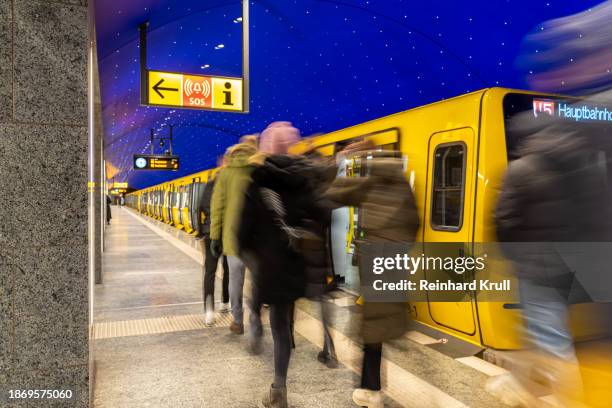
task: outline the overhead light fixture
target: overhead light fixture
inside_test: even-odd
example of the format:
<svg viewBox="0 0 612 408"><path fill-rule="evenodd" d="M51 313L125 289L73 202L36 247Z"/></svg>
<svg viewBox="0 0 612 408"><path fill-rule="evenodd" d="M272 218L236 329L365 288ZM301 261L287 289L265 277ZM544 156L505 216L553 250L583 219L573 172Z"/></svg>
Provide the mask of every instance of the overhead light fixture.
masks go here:
<svg viewBox="0 0 612 408"><path fill-rule="evenodd" d="M206 69L210 67L210 66L209 64L205 64L201 66L201 69Z"/></svg>
<svg viewBox="0 0 612 408"><path fill-rule="evenodd" d="M238 23L242 22L243 18L242 20L242 17L239 17L233 20L233 22L237 24Z"/></svg>
<svg viewBox="0 0 612 408"><path fill-rule="evenodd" d="M225 47L224 44L219 44L214 47L216 49L214 50L223 49Z"/></svg>

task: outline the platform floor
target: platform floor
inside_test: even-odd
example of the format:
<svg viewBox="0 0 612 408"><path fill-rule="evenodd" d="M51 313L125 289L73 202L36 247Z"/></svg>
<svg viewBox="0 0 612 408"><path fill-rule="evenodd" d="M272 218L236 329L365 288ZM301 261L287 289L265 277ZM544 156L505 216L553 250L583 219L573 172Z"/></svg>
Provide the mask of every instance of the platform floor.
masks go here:
<svg viewBox="0 0 612 408"><path fill-rule="evenodd" d="M246 351L246 337L231 334L228 329L231 318L230 314L219 314L215 327L206 328L203 323L202 290L202 259L200 243L186 233L125 208L113 207L113 221L107 229L102 283L95 288L95 407L181 407L240 408L255 407L272 380L273 372L271 335L266 324L264 355L252 356ZM492 408L504 406L485 392L483 386L488 376L502 374L504 370L471 356L461 347L414 329L404 337L385 346L383 364L383 387L387 397L387 407L457 407ZM317 305L305 300L299 301L296 310L296 348L292 356L288 382L290 406L295 408L332 407L352 407L351 394L358 381L361 351L354 323L360 310L349 293L338 292L333 302L335 318L332 332L341 364L338 369L328 369L315 359L322 343L322 334Z"/></svg>

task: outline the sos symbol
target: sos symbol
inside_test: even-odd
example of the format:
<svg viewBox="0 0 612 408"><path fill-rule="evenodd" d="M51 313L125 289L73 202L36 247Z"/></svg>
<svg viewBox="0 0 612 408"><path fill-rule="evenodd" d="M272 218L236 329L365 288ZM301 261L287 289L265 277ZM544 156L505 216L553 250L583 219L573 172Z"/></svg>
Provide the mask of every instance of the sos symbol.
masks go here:
<svg viewBox="0 0 612 408"><path fill-rule="evenodd" d="M193 81L191 78L186 78L184 84L184 96L185 100L184 103L189 106L211 107L211 95L212 91L211 82L207 79L203 79L199 78Z"/></svg>

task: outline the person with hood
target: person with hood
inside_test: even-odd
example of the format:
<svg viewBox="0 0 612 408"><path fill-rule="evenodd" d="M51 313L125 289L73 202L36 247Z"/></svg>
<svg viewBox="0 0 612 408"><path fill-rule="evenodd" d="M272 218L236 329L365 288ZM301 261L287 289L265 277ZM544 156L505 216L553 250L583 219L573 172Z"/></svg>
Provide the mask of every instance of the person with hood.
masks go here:
<svg viewBox="0 0 612 408"><path fill-rule="evenodd" d="M216 273L219 259L222 258L223 275L222 280L222 305L221 312L229 311L229 267L226 255L220 257L213 254L211 247L210 229L211 219L211 201L216 180L216 175L206 183L201 199L198 213L204 216L204 221L199 224L199 233L202 238L201 243L204 255L203 292L203 298L205 317L205 324L209 326L213 325L215 321L214 298Z"/></svg>
<svg viewBox="0 0 612 408"><path fill-rule="evenodd" d="M345 177L337 178L325 194L327 198L336 203L338 207L351 206L360 208L361 230L361 240L356 249L358 255L366 245L391 243L406 244L406 253L414 241L419 227L419 221L412 189L404 174L403 161L397 157L397 152L358 151L369 146L365 142L357 142L354 146L348 145L345 154L368 156L369 175L362 177ZM375 408L382 408L384 404L381 389L380 372L383 342L398 338L406 332L409 321L407 304L403 302L372 302L364 301L360 332L364 345L364 353L360 388L355 389L352 396L355 403L360 406ZM360 264L359 272L362 283L368 271L362 269Z"/></svg>
<svg viewBox="0 0 612 408"><path fill-rule="evenodd" d="M561 406L580 407L582 398L582 383L572 337L568 324L568 305L577 272L568 263L575 255L567 253L569 247L574 251L587 249L594 242L610 241L610 187L605 185L606 176L600 173L609 166L605 157L610 157L612 144L597 125L568 123L550 118L537 128L528 128L523 124L533 122L524 117L532 113L525 113L517 117L511 125L516 133L520 127L526 137L516 159L510 162L499 196L495 214L498 241L504 254L515 266L515 273L519 281L519 293L527 336L535 344L534 367L550 379ZM489 380L485 389L509 405L538 406L539 402L528 390L525 383L529 381L526 377L512 373ZM588 270L589 260L578 261L578 269Z"/></svg>
<svg viewBox="0 0 612 408"><path fill-rule="evenodd" d="M253 169L248 160L257 150L250 144L238 144L229 149L227 156L227 163L217 177L211 200L211 220L210 227L211 251L213 255L217 257L223 254L227 256L229 268L229 293L233 317L233 321L230 327L230 331L240 335L244 333L243 314L243 291L245 276L245 266L239 255L239 249L237 236L244 200L244 194L250 182L250 175Z"/></svg>
<svg viewBox="0 0 612 408"><path fill-rule="evenodd" d="M307 159L287 154L288 148L300 138L299 131L288 122L274 122L268 126L260 136L260 152L254 159L255 167L251 175L252 182L247 191L239 236L241 254L252 272L256 290L261 301L270 305L270 322L274 345L274 382L261 400L260 408L288 408L286 381L292 346L291 326L294 302L306 293L306 263L304 257L303 245L309 218L318 216L317 201L311 177L311 167Z"/></svg>

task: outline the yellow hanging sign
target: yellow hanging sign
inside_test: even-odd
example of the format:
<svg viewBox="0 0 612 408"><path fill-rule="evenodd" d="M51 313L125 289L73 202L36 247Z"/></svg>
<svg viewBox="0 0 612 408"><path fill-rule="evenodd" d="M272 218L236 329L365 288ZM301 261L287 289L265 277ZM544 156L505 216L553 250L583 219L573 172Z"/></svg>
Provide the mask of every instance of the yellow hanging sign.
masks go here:
<svg viewBox="0 0 612 408"><path fill-rule="evenodd" d="M148 105L209 110L236 111L243 112L243 78L216 77L186 74L157 71L148 71L148 80L146 100Z"/></svg>

